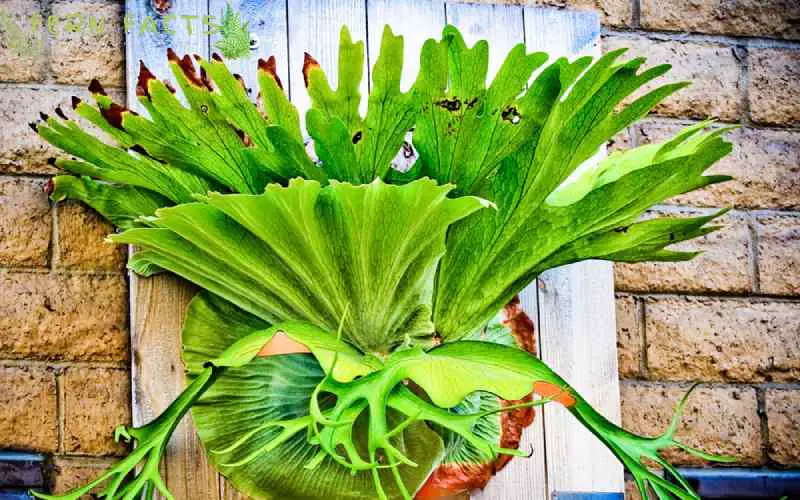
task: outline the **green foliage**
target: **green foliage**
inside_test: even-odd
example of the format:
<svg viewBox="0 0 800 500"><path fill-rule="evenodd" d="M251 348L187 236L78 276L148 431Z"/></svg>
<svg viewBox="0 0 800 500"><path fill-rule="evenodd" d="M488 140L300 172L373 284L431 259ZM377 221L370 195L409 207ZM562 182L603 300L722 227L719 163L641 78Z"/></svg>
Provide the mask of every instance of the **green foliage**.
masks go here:
<svg viewBox="0 0 800 500"><path fill-rule="evenodd" d="M216 382L192 409L192 419L212 461L241 491L255 498L347 498L358 499L374 497L374 486L369 473L352 474L329 457L312 469L304 467L320 452L319 446L308 444L306 435L310 421L309 404L315 389L326 375L320 364L330 367L331 357L325 354L339 352L338 368L355 349L345 344L337 343L336 338L326 332L305 336L303 327L286 329L311 342L328 342L329 349L313 348L316 358L306 353L257 358L247 363L235 352L246 345L240 342L249 335L269 328L269 324L204 291L192 300L183 333L184 357L192 377L202 373L202 365L213 358L221 365L239 365L225 370ZM405 430L397 445L421 467L403 469L404 482L409 490L416 490L439 460L442 452L442 440L423 424ZM389 497L399 498L390 470L381 473ZM220 358L227 349L229 358ZM353 362L360 363L360 356Z"/></svg>
<svg viewBox="0 0 800 500"><path fill-rule="evenodd" d="M323 188L318 182L295 179L286 187L272 184L261 195L222 195L213 193L199 201L159 210L146 222L153 227L133 229L112 237L112 241L138 245L145 249L132 257L131 267L152 266L170 270L269 322L304 321L333 331L348 305L352 309L345 322L345 337L365 352L387 354L407 338L430 337L435 332L430 319L433 274L438 260L444 252L446 231L451 224L486 205L476 197L447 198L453 186L440 186L426 178L398 187L377 180L369 184L354 185L333 181Z"/></svg>
<svg viewBox="0 0 800 500"><path fill-rule="evenodd" d="M427 40L422 49L419 75L410 91L400 91L404 40L385 29L364 117L360 114L365 48L342 29L336 88L313 58L307 55L303 73L312 103L304 118L317 157L309 156L298 112L284 93L272 59L259 62L260 109L219 57L203 60L169 54L171 69L187 105L142 65L137 92L146 117L113 103L96 81L91 86L95 105L74 99L75 113L108 136L101 140L59 111L33 126L42 137L72 156L55 162L69 174L55 178L52 198L83 200L124 231L110 239L140 246L128 265L140 274L170 271L206 289L194 302L186 320L185 357L192 378L212 367L215 377L192 410L201 436L214 452L212 460L243 491L262 498L365 497L374 486L381 498L409 498L442 460L456 462L483 462L501 454L520 455L500 448L497 397L516 400L530 393L532 381L561 388L571 412L623 461L643 492L649 487L660 498L698 498L658 453L667 446L687 447L673 439L676 423L660 438L637 437L609 423L543 363L498 337L494 343L471 341L508 301L544 270L589 258L619 261L686 260L695 253L672 251L668 246L712 232L711 217L642 219L648 209L673 196L729 179L703 173L732 148L722 137L727 127L705 132L709 122L687 128L670 141L636 148L591 161L602 145L685 84L652 85L670 66L643 67L644 58L621 61L623 49L599 57L547 62L547 55L515 47L487 87L488 43L468 47L456 29L446 26L441 40ZM264 359L257 354L280 331L312 352ZM154 491L161 479L146 466L144 472L107 496L121 499L120 491ZM239 51L244 26L229 6L223 18L224 42ZM160 444L144 435L130 460L104 477L123 476ZM409 171L399 173L391 164L410 133L419 158ZM643 458L657 462L681 484L671 484L642 465ZM424 396L407 389L403 382L412 380ZM173 411L167 420L177 422L182 412ZM708 460L721 458L687 450Z"/></svg>

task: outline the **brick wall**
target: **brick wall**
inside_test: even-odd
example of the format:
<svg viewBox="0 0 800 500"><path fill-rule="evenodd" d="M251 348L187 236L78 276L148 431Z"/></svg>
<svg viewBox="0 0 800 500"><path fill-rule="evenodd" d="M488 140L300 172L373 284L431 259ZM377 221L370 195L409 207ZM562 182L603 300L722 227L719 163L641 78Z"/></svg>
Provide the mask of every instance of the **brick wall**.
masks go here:
<svg viewBox="0 0 800 500"><path fill-rule="evenodd" d="M800 221L800 6L793 0L545 0L546 4L597 9L602 15L605 49L624 46L656 63L667 61L673 64L672 79L693 79L694 85L671 98L651 118L621 135L614 148L659 141L680 127L709 116L743 127L730 135L736 145L734 154L713 170L737 176L733 182L672 200L661 212L704 213L719 207L734 207L724 219L726 228L695 244L706 252L692 263L623 265L616 268L620 358L624 425L647 434L665 429L673 404L693 380L710 382L692 396L680 436L690 444L738 456L740 464L774 467L800 467ZM85 96L84 85L96 75L122 100L124 76L122 34L117 24L100 37L63 32L49 38L39 54L19 57L0 40L0 343L0 443L4 446L52 454L50 482L59 491L75 487L122 451L108 437L115 424L130 420L128 357L127 290L123 271L124 253L101 242L110 228L89 210L74 204L51 205L40 188L54 171L45 161L55 153L33 135L27 126L42 111L68 102L71 95ZM82 10L120 20L122 1L4 0L1 8L21 16L40 10L44 17ZM681 464L699 465L696 460L676 454L671 457Z"/></svg>
<svg viewBox="0 0 800 500"><path fill-rule="evenodd" d="M630 46L631 54L647 56L650 63L670 62L673 66L670 78L693 80L693 85L667 100L650 118L622 133L614 147L621 148L663 140L684 126L709 116L742 127L729 135L735 145L733 154L714 167L711 172L732 174L736 180L671 200L658 211L669 213L706 213L725 206L734 208L722 220L726 228L689 245L706 253L688 263L615 265L623 424L641 433L655 434L666 428L674 404L693 381L707 382L691 396L679 436L691 445L738 457L737 465L777 468L800 468L800 210L800 4L791 0L644 0L598 1L604 17L604 50ZM704 466L701 460L674 452L671 458L683 466Z"/></svg>
<svg viewBox="0 0 800 500"><path fill-rule="evenodd" d="M89 97L84 87L97 75L113 90L116 98L124 99L124 46L121 28L122 2L3 0L0 8L18 22L28 23L30 14L40 12L44 19L74 11L91 12L117 21L117 27L108 24L104 36L73 34L59 25L56 36L44 37L41 49L20 55L0 32L0 448L36 451L48 454L48 483L58 491L65 491L94 476L124 450L110 438L115 425L130 422L128 304L124 249L102 242L112 228L90 210L76 203L53 205L41 189L55 170L46 163L56 152L38 139L28 126L43 111L51 112L59 103L67 111L71 95Z"/></svg>

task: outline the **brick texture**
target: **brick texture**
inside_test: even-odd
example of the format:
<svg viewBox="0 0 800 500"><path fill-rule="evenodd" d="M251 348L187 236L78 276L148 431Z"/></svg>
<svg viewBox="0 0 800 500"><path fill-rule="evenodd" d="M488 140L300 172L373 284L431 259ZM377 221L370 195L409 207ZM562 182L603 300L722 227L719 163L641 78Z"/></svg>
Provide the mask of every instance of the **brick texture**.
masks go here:
<svg viewBox="0 0 800 500"><path fill-rule="evenodd" d="M0 266L11 266L39 267L47 265L52 231L52 217L48 200L43 190L44 182L25 179L0 179Z"/></svg>
<svg viewBox="0 0 800 500"><path fill-rule="evenodd" d="M119 454L125 451L126 447L113 441L113 431L119 425L131 423L129 373L123 370L99 368L69 368L63 376L64 398L64 448L67 453L97 455Z"/></svg>
<svg viewBox="0 0 800 500"><path fill-rule="evenodd" d="M535 3L539 5L556 6L563 6L571 9L584 10L591 10L598 13L600 17L601 24L608 26L619 27L629 27L632 23L632 3L626 0L541 0Z"/></svg>
<svg viewBox="0 0 800 500"><path fill-rule="evenodd" d="M704 252L690 261L678 262L668 262L620 263L615 264L615 282L618 289L630 291L665 291L746 293L752 290L752 279L749 265L751 250L750 234L747 222L742 215L729 213L719 219L718 224L724 226L720 230L694 240L680 243L670 248L677 250ZM701 214L690 211L682 211L678 213L667 213L662 215L674 216L696 216Z"/></svg>
<svg viewBox="0 0 800 500"><path fill-rule="evenodd" d="M683 31L714 34L758 36L792 39L800 39L800 4L793 0L738 0L734 2L723 0L641 0L641 24L644 29L662 31Z"/></svg>
<svg viewBox="0 0 800 500"><path fill-rule="evenodd" d="M66 202L58 204L58 236L59 242L57 268L77 268L93 270L105 270L110 271L123 269L126 257L126 246L113 244L105 241L106 236L113 232L114 228L92 209L76 202Z"/></svg>
<svg viewBox="0 0 800 500"><path fill-rule="evenodd" d="M51 65L54 79L59 83L83 85L96 78L107 86L124 86L125 78L124 45L124 35L121 20L124 10L122 3L99 1L90 1L56 0L52 7L53 14L62 19L58 35L51 38L50 49ZM65 15L81 13L83 17L79 21L83 29L77 32L70 31L64 21ZM105 20L102 32L95 32L88 16Z"/></svg>
<svg viewBox="0 0 800 500"><path fill-rule="evenodd" d="M764 463L763 444L756 392L752 387L703 386L696 389L690 397L684 410L682 422L676 435L677 440L707 452L736 456L738 466L757 466ZM622 425L627 429L640 434L654 436L663 433L669 426L676 405L689 387L635 382L622 383ZM664 457L678 465L703 465L705 461L681 451L671 449L663 452Z"/></svg>
<svg viewBox="0 0 800 500"><path fill-rule="evenodd" d="M26 87L4 85L0 84L0 121L3 125L0 129L0 173L54 174L59 171L47 164L47 159L62 154L43 140L29 127L29 123L38 121L40 112L51 113L59 105L69 116L71 113L70 97L75 95L84 99L89 99L88 91L75 87ZM109 95L118 102L124 102L124 93L109 90Z"/></svg>
<svg viewBox="0 0 800 500"><path fill-rule="evenodd" d="M75 458L57 457L53 462L53 468L51 473L50 486L50 492L56 494L63 494L71 490L85 485L101 475L103 471L114 463L112 460L104 459L95 459ZM91 495L86 495L80 500L89 500L93 498ZM101 484L95 492L99 492L102 488Z"/></svg>
<svg viewBox="0 0 800 500"><path fill-rule="evenodd" d="M768 389L765 396L765 404L767 416L769 440L769 457L776 462L784 465L797 467L800 463L800 413L800 390Z"/></svg>
<svg viewBox="0 0 800 500"><path fill-rule="evenodd" d="M7 449L21 449L48 452L56 451L58 447L58 418L56 385L55 376L51 371L37 368L24 368L0 366L0 447Z"/></svg>
<svg viewBox="0 0 800 500"><path fill-rule="evenodd" d="M800 296L800 233L800 217L776 217L758 217L758 268L760 280L760 289L762 293Z"/></svg>
<svg viewBox="0 0 800 500"><path fill-rule="evenodd" d="M46 67L46 41L41 32L34 32L31 28L31 15L41 12L40 2L36 0L4 0L0 6L0 81L7 82L31 82L43 80Z"/></svg>
<svg viewBox="0 0 800 500"><path fill-rule="evenodd" d="M748 89L750 112L752 120L759 123L769 123L783 125L800 125L800 101L797 97L800 92L800 50L780 49L752 49L749 54L749 84Z"/></svg>
<svg viewBox="0 0 800 500"><path fill-rule="evenodd" d="M125 361L128 357L127 302L126 284L123 276L57 275L1 272L0 277L0 332L0 357L10 359L81 360L87 361L96 360Z"/></svg>
<svg viewBox="0 0 800 500"><path fill-rule="evenodd" d="M707 175L725 174L735 177L730 181L714 185L673 198L670 203L703 207L769 208L795 209L800 208L800 132L792 131L745 128L728 132L727 137L734 146L733 152L708 170ZM639 145L666 141L689 123L659 120L649 120L634 126L634 134Z"/></svg>
<svg viewBox="0 0 800 500"><path fill-rule="evenodd" d="M743 98L740 83L741 72L739 62L731 47L718 44L663 40L655 40L640 36L625 36L611 35L603 38L603 50L608 51L625 47L630 49L624 56L628 58L642 56L646 57L649 66L667 63L672 65L672 70L665 76L648 85L634 96L665 82L692 81L691 87L685 88L668 98L654 109L655 113L667 116L700 118L715 117L725 121L738 121L743 112Z"/></svg>
<svg viewBox="0 0 800 500"><path fill-rule="evenodd" d="M641 375L642 349L642 337L639 313L640 305L633 296L616 296L617 343L620 378L633 378Z"/></svg>
<svg viewBox="0 0 800 500"><path fill-rule="evenodd" d="M710 298L648 298L645 304L646 312L647 359L650 377L656 380L740 381L745 382L778 381L792 381L800 378L800 303Z"/></svg>

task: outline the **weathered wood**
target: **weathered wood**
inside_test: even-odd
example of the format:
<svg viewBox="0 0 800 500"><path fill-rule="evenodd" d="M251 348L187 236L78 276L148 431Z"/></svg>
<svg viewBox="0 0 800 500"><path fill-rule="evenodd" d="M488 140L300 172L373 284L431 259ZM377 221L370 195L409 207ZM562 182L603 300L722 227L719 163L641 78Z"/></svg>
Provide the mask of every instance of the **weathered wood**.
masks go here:
<svg viewBox="0 0 800 500"><path fill-rule="evenodd" d="M384 26L389 25L394 33L402 35L404 39L404 54L403 69L401 77L401 90L406 91L412 86L418 75L420 63L420 55L423 44L428 39L438 39L445 24L445 8L443 0L369 0L368 5L368 42L370 66L374 65L378 57Z"/></svg>
<svg viewBox="0 0 800 500"><path fill-rule="evenodd" d="M306 91L302 73L304 57L304 53L308 53L316 59L326 73L333 89L337 88L338 78L338 60L340 33L342 25L347 26L354 41L367 39L366 14L366 2L362 0L306 0L288 2L290 97L297 108L304 123L305 112L310 108L310 100ZM367 67L365 62L361 91L363 98L368 94ZM362 114L366 108L366 97L362 101Z"/></svg>
<svg viewBox="0 0 800 500"><path fill-rule="evenodd" d="M182 390L185 384L181 353L180 333L187 305L195 291L194 287L172 276L158 276L146 279L130 274L131 316L132 382L133 392L132 405L134 425L141 425L149 422L164 410ZM208 36L203 34L201 24L207 13L206 2L175 1L167 12L159 13L153 9L150 0L127 0L126 12L134 22L126 41L128 106L143 113L135 92L140 59L157 77L174 80L167 61L166 51L169 46L180 54L208 55ZM176 430L164 456L162 471L171 492L179 499L217 499L219 493L217 474L209 464L189 418L185 418ZM156 33L140 32L137 28L147 16L158 21L160 31ZM168 35L164 28L164 16L175 16L167 27L176 33ZM185 27L186 19L180 16L192 16L193 31L190 35Z"/></svg>
<svg viewBox="0 0 800 500"><path fill-rule="evenodd" d="M411 86L419 69L419 51L425 39L439 36L445 20L459 27L470 45L482 37L490 40L490 80L502 63L502 56L516 44L526 40L529 51L544 50L556 55L598 54L599 24L595 15L562 10L448 3L438 0L314 0L301 2L274 0L234 0L232 4L259 39L259 47L248 57L227 62L255 90L256 57L277 56L278 71L302 115L310 106L302 77L303 53L310 52L320 63L336 86L339 33L342 24L348 25L354 40L366 40L368 67L376 61L384 24L390 24L394 32L404 35L406 52L402 81L404 90ZM537 321L541 357L564 376L609 418L619 419L612 278L609 265L593 262L577 264L544 274L539 287L531 286L522 293L523 309ZM522 447L535 446L531 460L515 460L494 479L486 491L473 494L473 498L488 499L546 498L554 491L622 491L621 468L602 446L561 408L554 406L538 412L534 426L525 433ZM192 288L172 277L142 279L131 277L134 422L139 425L152 419L174 399L184 385L179 333ZM169 12L181 23L181 15L195 15L193 35L179 29L175 35L130 32L127 39L129 105L136 109L135 89L139 58L158 76L172 79L164 52L169 45L179 53L195 53L209 57L218 36L202 36L202 17L210 13L219 21L227 0L200 2L175 0ZM176 499L238 500L244 497L212 471L187 418L173 437L165 461L165 478ZM147 15L158 18L149 0L126 0L127 10L137 21ZM367 67L361 92L367 95Z"/></svg>
<svg viewBox="0 0 800 500"><path fill-rule="evenodd" d="M540 357L587 398L602 414L616 422L620 419L613 278L611 263L591 261L574 264L547 272L539 279ZM564 409L557 405L548 405L544 410L548 490L551 495L556 491L621 492L624 486L622 467L608 450ZM553 59L560 56L599 55L599 19L594 13L534 8L525 8L526 41L529 48L547 51ZM594 160L602 156L602 151Z"/></svg>
<svg viewBox="0 0 800 500"><path fill-rule="evenodd" d="M460 30L469 46L485 38L489 43L489 67L487 76L488 82L492 80L504 61L505 57L514 46L525 42L522 8L518 6L483 4L447 3L446 8L447 22Z"/></svg>
<svg viewBox="0 0 800 500"><path fill-rule="evenodd" d="M243 23L248 23L248 30L256 45L247 56L235 59L226 59L226 64L232 73L242 75L250 91L254 99L258 93L257 70L257 63L259 58L266 59L273 55L276 59L278 75L283 82L288 82L288 55L287 6L285 0L209 0L209 12L219 24L228 3L240 15ZM221 38L221 34L217 33L211 36L210 45L210 53L220 52L216 45Z"/></svg>
<svg viewBox="0 0 800 500"><path fill-rule="evenodd" d="M506 54L516 45L525 41L522 7L515 6L464 4L460 3L448 3L446 7L446 19L448 24L458 27L470 47L483 38L489 42L489 67L486 81L490 82L503 63ZM529 459L514 459L495 477L483 491L474 491L470 497L476 500L504 500L514 498L545 498L546 493L544 426L540 411L537 409L533 425L525 431L520 445L521 449L533 449L534 455ZM520 295L523 309L535 322L538 316L538 309L536 288L532 285Z"/></svg>

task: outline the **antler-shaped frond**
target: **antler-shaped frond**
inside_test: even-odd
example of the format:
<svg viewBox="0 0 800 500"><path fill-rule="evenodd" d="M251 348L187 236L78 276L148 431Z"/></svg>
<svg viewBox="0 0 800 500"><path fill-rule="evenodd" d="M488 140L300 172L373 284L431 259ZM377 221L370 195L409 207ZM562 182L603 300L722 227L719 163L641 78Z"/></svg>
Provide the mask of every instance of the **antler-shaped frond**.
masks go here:
<svg viewBox="0 0 800 500"><path fill-rule="evenodd" d="M35 497L50 500L77 500L105 483L106 485L97 496L110 500L131 500L140 499L144 493L146 499L151 500L156 490L169 500L174 500L160 475L160 462L172 433L188 410L214 381L219 372L216 368L208 366L199 375L169 407L156 419L144 426L135 428L120 425L115 431L114 438L118 443L121 439L135 443L135 449L119 462L111 467L104 473L86 485L62 495L50 495L32 491Z"/></svg>
<svg viewBox="0 0 800 500"><path fill-rule="evenodd" d="M644 59L617 62L624 50L612 51L592 63L591 58L581 58L571 63L561 58L545 68L524 91L529 75L541 62L520 47L512 51L488 90L485 85L486 59L482 43L468 49L457 31L447 31L438 51L447 51L451 65L439 69L438 82L424 102L429 111L420 116L414 142L421 153L415 175L430 175L442 181L455 181L462 193L479 195L498 204L498 213L483 212L455 225L448 237L448 250L439 267L434 322L445 339L457 339L479 327L542 271L571 262L595 258L622 261L690 259L694 254L663 251L668 245L705 234L715 227L703 227L711 218L680 219L635 223L645 210L673 196L729 179L725 176L703 176L705 171L732 148L721 137L726 127L704 135L705 122L689 128L670 141L611 155L594 167L583 166L604 142L644 115L660 101L687 84L679 83L662 85L631 101L630 96L644 85L667 72L668 64L642 70ZM477 68L470 72L453 73L463 66Z"/></svg>

